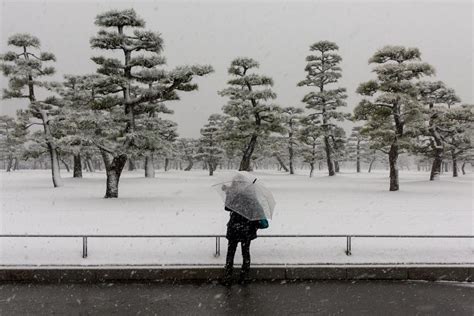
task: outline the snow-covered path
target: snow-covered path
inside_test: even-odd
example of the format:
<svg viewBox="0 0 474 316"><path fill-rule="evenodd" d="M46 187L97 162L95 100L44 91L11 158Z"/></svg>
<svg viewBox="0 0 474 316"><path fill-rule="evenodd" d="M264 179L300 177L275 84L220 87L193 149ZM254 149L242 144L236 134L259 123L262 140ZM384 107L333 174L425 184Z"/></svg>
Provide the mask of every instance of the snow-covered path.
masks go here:
<svg viewBox="0 0 474 316"><path fill-rule="evenodd" d="M104 173L86 174L84 179L74 179L65 173L64 187L53 189L48 171L22 171L13 173L1 173L1 233L78 234L85 233L110 234L224 234L228 214L222 210L222 202L210 186L217 179L207 176L206 171L180 171L158 172L156 179L145 179L141 172L125 172L120 185L120 198L116 200L104 200ZM272 171L258 171L255 175L262 179L274 193L277 203L276 213L269 229L260 233L281 234L473 234L472 187L474 176L470 174L455 179L445 175L440 182L429 182L427 173L401 172L401 192L387 192L388 181L386 171L358 174L346 172L330 178L321 173L310 179L304 174L292 176ZM212 257L215 240L210 239L116 240L91 240L89 244L89 259L80 258L81 240L25 239L0 239L0 264L82 264L223 263L223 258ZM354 256L348 258L344 253L345 239L270 239L260 238L255 241L252 249L253 261L259 263L317 263L398 262L474 262L472 242L467 240L387 240L357 239L353 241Z"/></svg>

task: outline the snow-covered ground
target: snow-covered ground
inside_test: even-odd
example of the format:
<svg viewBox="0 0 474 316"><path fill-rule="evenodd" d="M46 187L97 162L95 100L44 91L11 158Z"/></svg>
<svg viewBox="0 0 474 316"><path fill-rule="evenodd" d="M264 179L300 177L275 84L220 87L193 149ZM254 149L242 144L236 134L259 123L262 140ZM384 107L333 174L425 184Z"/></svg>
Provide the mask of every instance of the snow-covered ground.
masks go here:
<svg viewBox="0 0 474 316"><path fill-rule="evenodd" d="M105 184L103 173L85 173L83 179L75 179L63 171L64 187L52 189L49 171L21 171L9 173L1 172L1 234L224 234L229 213L223 211L222 201L211 187L217 177L209 177L205 171L159 171L155 179L145 179L141 171L125 172L120 183L120 199L103 199ZM437 182L429 182L428 173L401 171L401 192L388 192L388 176L386 171L358 174L346 171L333 178L319 172L311 179L305 174L291 176L274 171L259 171L254 174L265 182L275 195L277 208L269 229L258 233L267 234L473 234L473 173L455 179L446 174ZM89 239L89 258L81 258L82 243L80 239L25 239L1 238L0 243L0 265L60 264L77 265L116 264L224 264L226 241L222 240L222 257L214 258L215 239ZM422 239L353 239L353 256L344 255L345 238L258 238L252 245L253 264L318 263L356 264L361 263L474 263L473 240Z"/></svg>

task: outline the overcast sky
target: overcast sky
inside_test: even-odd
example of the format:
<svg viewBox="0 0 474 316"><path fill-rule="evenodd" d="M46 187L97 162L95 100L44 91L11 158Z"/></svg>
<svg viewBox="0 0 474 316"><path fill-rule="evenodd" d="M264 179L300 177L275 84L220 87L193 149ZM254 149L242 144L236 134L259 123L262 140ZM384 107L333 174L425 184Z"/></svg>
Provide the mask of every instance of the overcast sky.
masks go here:
<svg viewBox="0 0 474 316"><path fill-rule="evenodd" d="M28 32L40 38L43 50L53 52L57 58L55 79L60 80L63 74L85 74L94 72L96 68L90 57L105 53L90 48L88 39L99 30L94 24L94 18L98 13L115 8L119 9L132 8L147 22L146 28L161 33L165 43L164 55L170 67L182 64L211 64L215 70L213 74L198 80L200 90L189 93L181 93L182 99L168 104L176 112L170 117L178 123L180 135L186 137L196 136L210 114L220 112L227 99L217 96L217 91L224 88L228 79L227 68L233 58L240 56L252 57L261 63L260 71L275 80L274 90L278 95L276 102L282 106L305 106L300 102L306 90L296 87L297 82L304 78L305 57L311 44L321 40L335 41L339 46L342 59L343 76L339 85L348 89L348 111L354 108L360 98L354 92L360 82L373 78L368 60L375 50L389 44L419 47L422 53L422 59L435 67L437 71L436 79L442 80L457 91L463 102L473 103L473 1L448 1L443 2L417 1L308 1L304 2L288 1L191 1L141 1L118 2L106 1L1 1L1 52L7 51L7 37L18 32ZM16 109L27 106L26 100L1 101L0 110L2 114L14 115ZM1 86L5 87L8 83L2 77Z"/></svg>

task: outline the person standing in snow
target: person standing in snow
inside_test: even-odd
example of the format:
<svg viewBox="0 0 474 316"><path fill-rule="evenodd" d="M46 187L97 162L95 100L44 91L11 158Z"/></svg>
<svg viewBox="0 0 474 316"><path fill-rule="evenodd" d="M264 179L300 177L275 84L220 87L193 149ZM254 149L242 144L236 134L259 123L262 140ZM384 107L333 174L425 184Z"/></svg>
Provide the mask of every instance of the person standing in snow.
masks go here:
<svg viewBox="0 0 474 316"><path fill-rule="evenodd" d="M236 250L239 242L241 243L241 247L243 262L240 274L239 283L245 283L248 279L251 261L250 254L250 245L251 241L257 238L258 221L251 221L226 207L225 209L230 212L230 218L227 224L227 230L226 237L228 241L228 247L226 259L224 281L226 284L230 284L232 279L234 259Z"/></svg>
<svg viewBox="0 0 474 316"><path fill-rule="evenodd" d="M265 220L250 220L236 212L226 206L225 210L230 212L230 218L227 224L227 230L226 237L228 241L228 247L226 259L224 280L224 284L230 285L232 281L233 267L235 254L239 241L240 243L242 252L243 262L240 274L239 283L244 283L248 282L251 261L250 254L250 247L251 241L257 238L257 230L260 228L267 228L269 223ZM227 193L227 197L231 196L231 191L238 185L236 181L233 181L230 187L223 185L222 190ZM255 207L255 205L246 204L250 207Z"/></svg>

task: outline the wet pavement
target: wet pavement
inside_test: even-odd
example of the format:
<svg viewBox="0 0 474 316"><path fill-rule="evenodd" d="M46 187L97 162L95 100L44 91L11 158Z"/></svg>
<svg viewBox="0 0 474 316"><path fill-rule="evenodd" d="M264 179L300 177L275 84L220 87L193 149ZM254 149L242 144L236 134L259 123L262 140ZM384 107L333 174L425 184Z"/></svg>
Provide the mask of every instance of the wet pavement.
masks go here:
<svg viewBox="0 0 474 316"><path fill-rule="evenodd" d="M474 315L474 285L465 283L443 282L434 283L426 282L353 281L284 282L259 282L246 285L234 285L228 288L218 284L176 283L115 283L93 284L0 284L0 315L191 315L338 315L342 314L353 315Z"/></svg>

